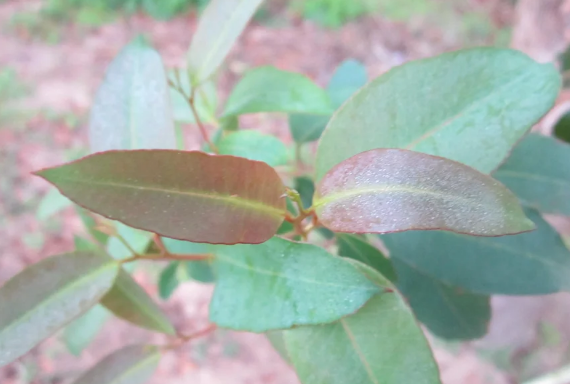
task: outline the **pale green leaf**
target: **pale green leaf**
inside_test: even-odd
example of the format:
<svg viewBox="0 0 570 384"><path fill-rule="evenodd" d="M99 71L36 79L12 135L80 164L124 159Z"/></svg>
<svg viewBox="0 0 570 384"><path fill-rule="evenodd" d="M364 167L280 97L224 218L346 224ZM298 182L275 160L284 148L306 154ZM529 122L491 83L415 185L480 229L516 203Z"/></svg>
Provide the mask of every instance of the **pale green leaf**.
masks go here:
<svg viewBox="0 0 570 384"><path fill-rule="evenodd" d="M242 130L226 134L219 142L218 147L219 153L223 155L230 155L244 157L253 160L262 161L273 167L284 165L288 162L288 150L284 143L274 136L264 134L258 131L252 130Z"/></svg>
<svg viewBox="0 0 570 384"><path fill-rule="evenodd" d="M51 188L48 193L44 195L39 204L37 209L36 216L38 220L42 221L46 220L55 214L72 205L72 202L68 198L64 196L55 188Z"/></svg>
<svg viewBox="0 0 570 384"><path fill-rule="evenodd" d="M101 305L97 305L68 325L64 330L63 335L63 339L69 352L76 356L80 355L84 349L88 347L103 327L105 323L110 317L110 313Z"/></svg>

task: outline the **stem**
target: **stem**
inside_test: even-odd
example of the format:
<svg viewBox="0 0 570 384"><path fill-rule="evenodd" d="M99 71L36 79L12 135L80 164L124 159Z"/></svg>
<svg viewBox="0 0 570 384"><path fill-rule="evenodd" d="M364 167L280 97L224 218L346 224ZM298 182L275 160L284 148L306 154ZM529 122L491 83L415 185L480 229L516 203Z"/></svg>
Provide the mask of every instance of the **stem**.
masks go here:
<svg viewBox="0 0 570 384"><path fill-rule="evenodd" d="M192 87L191 94L188 100L189 104L195 120L199 128L204 140L209 146L211 151L217 154L219 153L217 148L210 139L207 131L205 127L201 121L197 110L195 106L195 95L196 87Z"/></svg>
<svg viewBox="0 0 570 384"><path fill-rule="evenodd" d="M121 260L121 264L141 260L167 261L175 260L190 261L198 261L207 260L213 258L213 254L168 254L143 254L145 255L136 254L132 257Z"/></svg>
<svg viewBox="0 0 570 384"><path fill-rule="evenodd" d="M203 329L199 331L192 333L188 335L178 334L178 338L170 344L165 346L165 350L171 350L179 347L188 342L201 337L206 336L211 333L217 329L217 324L211 324Z"/></svg>
<svg viewBox="0 0 570 384"><path fill-rule="evenodd" d="M157 247L163 256L169 254L163 242L161 237L157 234L156 233L153 235L153 239Z"/></svg>
<svg viewBox="0 0 570 384"><path fill-rule="evenodd" d="M118 233L114 233L116 234L114 235L134 256L138 255L138 252L135 251L124 237Z"/></svg>

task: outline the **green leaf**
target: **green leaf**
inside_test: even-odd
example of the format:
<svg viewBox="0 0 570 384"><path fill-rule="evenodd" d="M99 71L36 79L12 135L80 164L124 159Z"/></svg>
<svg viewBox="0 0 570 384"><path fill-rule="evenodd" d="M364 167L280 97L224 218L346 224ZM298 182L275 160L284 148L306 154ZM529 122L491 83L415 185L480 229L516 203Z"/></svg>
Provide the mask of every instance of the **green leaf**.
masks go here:
<svg viewBox="0 0 570 384"><path fill-rule="evenodd" d="M84 349L88 347L103 327L105 323L110 317L110 313L105 308L100 305L96 305L83 315L75 320L66 327L63 334L64 341L69 352L76 356L80 356Z"/></svg>
<svg viewBox="0 0 570 384"><path fill-rule="evenodd" d="M151 233L132 228L120 222L115 222L115 229L119 235L128 243L133 250L139 254L145 254L151 240ZM124 259L133 256L132 252L118 237L111 237L107 242L106 250L109 255L118 260Z"/></svg>
<svg viewBox="0 0 570 384"><path fill-rule="evenodd" d="M172 294L176 289L179 285L179 281L177 275L178 268L180 264L178 261L174 261L164 268L160 274L158 283L159 293L160 297L165 300L169 299Z"/></svg>
<svg viewBox="0 0 570 384"><path fill-rule="evenodd" d="M28 268L8 281L0 290L0 302L3 308L10 308L0 311L0 366L6 365L26 353L42 341L93 306L112 286L119 268L116 262L95 253L85 252L75 252L48 258Z"/></svg>
<svg viewBox="0 0 570 384"><path fill-rule="evenodd" d="M397 281L397 276L391 261L384 256L378 249L369 243L363 238L359 236L347 234L337 234L338 255L351 258L359 261L375 269L388 279L393 282Z"/></svg>
<svg viewBox="0 0 570 384"><path fill-rule="evenodd" d="M470 293L458 288L446 284L407 264L399 259L394 259L393 263L396 269L398 277L398 289L405 296L417 319L428 327L431 332L439 337L446 339L459 339L463 340L481 338L487 331L491 315L490 300L489 296Z"/></svg>
<svg viewBox="0 0 570 384"><path fill-rule="evenodd" d="M315 190L315 186L313 180L304 176L298 177L294 180L295 185L294 186L296 191L299 192L304 208L307 209L311 207L313 203L313 197Z"/></svg>
<svg viewBox="0 0 570 384"><path fill-rule="evenodd" d="M504 164L495 172L494 177L504 184L520 198L522 202L535 208L542 212L570 216L570 145L552 138L535 134L531 134L521 141Z"/></svg>
<svg viewBox="0 0 570 384"><path fill-rule="evenodd" d="M320 247L304 243L297 243L275 237L264 243L257 245L242 245L222 248L216 255L216 265L219 278L210 307L210 320L225 328L258 332L279 329L285 329L300 325L327 323L354 312L376 293L380 290L344 259L332 255Z"/></svg>
<svg viewBox="0 0 570 384"><path fill-rule="evenodd" d="M193 84L201 83L215 73L255 12L263 0L212 0L201 15L197 29L192 38L192 42L187 55L188 68Z"/></svg>
<svg viewBox="0 0 570 384"><path fill-rule="evenodd" d="M169 89L164 68L159 54L144 42L143 38L137 38L123 49L110 65L107 70L104 81L97 92L91 112L89 127L89 138L92 153L116 149L150 149L157 148L172 149L176 148L175 132L169 97Z"/></svg>
<svg viewBox="0 0 570 384"><path fill-rule="evenodd" d="M288 153L287 148L284 143L274 136L264 134L254 130L239 130L241 131L232 132L224 136L220 141L218 145L219 153L223 155L230 155L243 157L252 160L262 161L273 167L287 164L288 158Z"/></svg>
<svg viewBox="0 0 570 384"><path fill-rule="evenodd" d="M57 189L51 188L48 193L44 195L39 204L37 209L36 216L39 221L44 221L59 212L68 207L72 205L71 201L60 193Z"/></svg>
<svg viewBox="0 0 570 384"><path fill-rule="evenodd" d="M322 134L331 116L325 116L302 114L290 114L288 120L290 130L293 138L296 143L306 143L318 140Z"/></svg>
<svg viewBox="0 0 570 384"><path fill-rule="evenodd" d="M99 251L100 249L97 245L93 243L88 240L78 236L74 236L74 246L76 251Z"/></svg>
<svg viewBox="0 0 570 384"><path fill-rule="evenodd" d="M443 54L434 58L414 61L395 68L366 85L334 114L320 140L316 162L316 180L318 181L335 165L359 153L376 148L402 148L444 157L463 163L485 173L489 173L498 167L508 155L510 150L534 123L551 108L557 96L561 83L559 74L551 64L539 64L520 52L506 49L488 48L476 48Z"/></svg>
<svg viewBox="0 0 570 384"><path fill-rule="evenodd" d="M175 334L175 330L166 316L162 311L149 296L143 288L138 285L132 277L125 271L121 269L112 288L101 300L101 304L118 317L140 327L168 334Z"/></svg>
<svg viewBox="0 0 570 384"><path fill-rule="evenodd" d="M554 136L563 141L570 144L570 112L567 112L560 118L554 127Z"/></svg>
<svg viewBox="0 0 570 384"><path fill-rule="evenodd" d="M142 384L147 382L153 375L159 363L161 356L159 348L154 346L144 345L133 345L121 349L109 355L80 377L72 384L101 384L105 383L112 384Z"/></svg>
<svg viewBox="0 0 570 384"><path fill-rule="evenodd" d="M225 244L242 243L260 243L273 236L283 221L285 209L284 188L280 178L274 170L264 163L231 156L214 156L199 152L188 152L172 150L143 150L139 151L114 151L95 154L58 167L43 170L36 173L57 186L63 194L84 207L109 218L118 220L130 226L183 240Z"/></svg>
<svg viewBox="0 0 570 384"><path fill-rule="evenodd" d="M163 242L169 253L174 254L211 254L216 252L217 247L216 245L201 243L195 243L166 238L162 238ZM216 280L215 271L214 273L212 262L208 260L204 260L202 261L186 261L181 263L188 278L205 283L210 283Z"/></svg>
<svg viewBox="0 0 570 384"><path fill-rule="evenodd" d="M484 294L531 295L546 294L570 289L570 252L565 246L559 234L543 220L538 212L527 209L526 214L538 226L535 231L519 235L493 238L474 237L439 231L418 231L385 235L381 237L388 248L393 259L400 259L416 269L448 284L463 288L469 291Z"/></svg>
<svg viewBox="0 0 570 384"><path fill-rule="evenodd" d="M328 115L334 111L329 98L325 91L315 84L308 78L300 74L281 70L267 65L249 70L233 89L227 101L223 115L225 117L235 115L264 112L274 112L297 113Z"/></svg>
<svg viewBox="0 0 570 384"><path fill-rule="evenodd" d="M355 314L342 319L332 324L300 327L283 332L286 348L301 382L308 384L345 384L349 383L368 384L400 384L404 383L425 384L439 384L439 372L428 345L410 310L396 292L376 295Z"/></svg>
<svg viewBox="0 0 570 384"><path fill-rule="evenodd" d="M327 87L327 90L334 106L338 108L347 100L359 89L365 85L367 81L367 75L366 68L359 62L353 59L349 59L341 63L336 69Z"/></svg>
<svg viewBox="0 0 570 384"><path fill-rule="evenodd" d="M95 228L97 224L92 214L88 211L79 206L75 205L76 211L85 227L87 231L93 238L96 241L102 245L106 245L109 236Z"/></svg>
<svg viewBox="0 0 570 384"><path fill-rule="evenodd" d="M285 341L283 335L283 331L270 331L266 333L266 336L274 348L279 354L284 361L291 365L291 362L286 348Z"/></svg>
<svg viewBox="0 0 570 384"><path fill-rule="evenodd" d="M314 200L314 207L321 223L326 227L336 232L367 233L382 233L412 230L428 230L439 229L480 236L493 236L518 233L531 230L535 227L526 217L515 196L497 181L465 165L443 158L401 149L375 149L356 155L334 167L318 184Z"/></svg>
<svg viewBox="0 0 570 384"><path fill-rule="evenodd" d="M195 106L201 121L205 123L214 123L216 119L216 111L218 103L217 92L215 82L209 81L200 85L195 92ZM172 101L172 111L174 120L185 123L196 123L195 118L187 99L176 90L172 88L170 90L170 97ZM177 74L170 72L169 79L180 86L187 96L191 95L191 87L189 77L186 72L180 72Z"/></svg>

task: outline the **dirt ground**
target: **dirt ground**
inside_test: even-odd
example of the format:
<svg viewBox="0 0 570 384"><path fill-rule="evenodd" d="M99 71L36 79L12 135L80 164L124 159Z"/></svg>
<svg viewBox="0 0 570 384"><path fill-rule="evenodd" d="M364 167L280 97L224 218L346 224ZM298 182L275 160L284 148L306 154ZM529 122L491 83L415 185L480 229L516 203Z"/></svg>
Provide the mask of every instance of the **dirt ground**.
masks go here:
<svg viewBox="0 0 570 384"><path fill-rule="evenodd" d="M138 33L144 33L160 52L168 67L183 67L186 50L196 24L195 15L189 14L167 22L159 22L142 15L122 18L98 28L88 28L70 23L58 26L61 34L56 44L46 42L23 29L13 27L11 21L20 12L37 10L42 1L0 1L0 69L12 68L27 90L26 96L9 106L18 110L17 118L0 121L0 284L27 266L49 255L73 249L73 234L83 229L73 210L65 210L47 223L41 223L34 217L38 201L49 188L46 183L30 175L31 171L63 162L70 154L86 148L86 119L94 93L108 64L122 47ZM268 22L254 22L246 31L233 51L218 84L222 100L238 76L249 67L268 64L306 74L320 84L326 83L336 65L348 57L364 62L371 78L406 61L469 45L496 43L494 31L471 35L452 21L474 12L500 30L512 30L511 44L542 61L551 61L567 46L569 5L559 0L520 0L516 9L509 0L439 0L440 5L447 6L452 17L441 23L434 17L412 17L404 21L390 21L383 14L369 16L336 30L326 29L283 10L281 2L274 7L275 16ZM444 384L491 384L518 383L570 363L570 294L559 294L546 297L493 298L494 315L488 336L475 342L451 344L432 339ZM298 384L294 373L281 359L262 335L218 331L165 356L152 383L241 384ZM79 357L70 356L58 334L17 362L0 369L0 384L67 384L78 372L93 364L104 355L130 342L164 342L161 336L132 327L118 320L111 320L89 348ZM207 325L207 306L212 286L186 282L164 306L177 327L188 333ZM289 140L282 120L261 116L247 121L251 128L260 128ZM135 276L149 292L156 295L155 277L147 271ZM197 142L197 130L187 127L188 142ZM552 119L547 118L537 129L549 131ZM562 95L558 108L564 108L570 97Z"/></svg>

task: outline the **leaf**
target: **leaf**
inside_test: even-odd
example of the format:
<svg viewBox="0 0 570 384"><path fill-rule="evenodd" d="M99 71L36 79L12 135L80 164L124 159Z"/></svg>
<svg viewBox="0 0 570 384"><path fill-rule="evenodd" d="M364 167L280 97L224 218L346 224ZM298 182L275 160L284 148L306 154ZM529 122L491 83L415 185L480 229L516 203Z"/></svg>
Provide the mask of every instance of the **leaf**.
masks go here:
<svg viewBox="0 0 570 384"><path fill-rule="evenodd" d="M380 290L342 258L335 257L320 247L309 244L293 242L275 237L262 244L225 247L216 254L216 266L219 277L210 307L210 320L221 327L256 332L289 328L299 325L329 323L354 312L376 293Z"/></svg>
<svg viewBox="0 0 570 384"><path fill-rule="evenodd" d="M72 384L101 384L105 383L130 384L142 384L147 382L154 373L158 365L161 355L158 347L146 345L133 345L121 349L109 355L80 377Z"/></svg>
<svg viewBox="0 0 570 384"><path fill-rule="evenodd" d="M359 153L376 148L402 148L444 157L466 164L484 173L489 173L498 167L508 155L510 150L534 123L552 107L560 87L560 76L551 64L539 64L520 52L506 49L490 48L476 48L443 54L434 58L414 61L395 68L366 85L334 114L320 140L316 162L316 180L320 181L327 172L337 164Z"/></svg>
<svg viewBox="0 0 570 384"><path fill-rule="evenodd" d="M75 208L77 213L85 227L88 233L92 236L94 240L104 246L107 243L109 236L106 234L100 231L96 228L97 223L94 218L92 214L88 211L76 205Z"/></svg>
<svg viewBox="0 0 570 384"><path fill-rule="evenodd" d="M428 230L439 229L480 236L494 236L518 233L534 229L533 223L527 219L515 196L497 181L465 165L443 158L400 149L376 149L356 155L334 167L318 185L314 200L314 207L321 223L326 227L336 232L367 233L381 233L411 230Z"/></svg>
<svg viewBox="0 0 570 384"><path fill-rule="evenodd" d="M411 312L399 295L395 292L376 295L356 313L331 324L301 327L283 332L286 348L301 382L307 384L344 384L348 383L371 384L399 384L403 383L426 384L439 384L439 373L429 347Z"/></svg>
<svg viewBox="0 0 570 384"><path fill-rule="evenodd" d="M195 243L166 238L162 238L163 242L169 253L174 254L207 254L216 253L217 245L199 243ZM215 274L213 267L212 262L208 260L201 261L189 261L181 262L188 277L188 278L205 283L210 283L216 280Z"/></svg>
<svg viewBox="0 0 570 384"><path fill-rule="evenodd" d="M120 222L115 222L115 229L119 235L128 243L133 250L139 254L145 254L151 241L151 233L132 228ZM133 256L132 252L118 237L110 237L106 247L107 253L116 259L121 260Z"/></svg>
<svg viewBox="0 0 570 384"><path fill-rule="evenodd" d="M195 106L201 121L205 123L214 123L216 119L215 115L218 103L217 92L215 82L209 81L200 85L195 92ZM172 88L170 90L170 97L172 101L172 111L174 120L185 123L196 123L195 118L187 99L176 90ZM188 73L184 71L180 71L177 76L175 73L169 73L169 79L176 84L178 80L180 86L186 95L191 95L191 87Z"/></svg>
<svg viewBox="0 0 570 384"><path fill-rule="evenodd" d="M284 218L285 202L283 198L284 187L277 173L267 164L231 156L214 156L199 152L188 152L172 150L140 150L136 151L114 151L95 154L61 166L40 171L36 174L56 185L62 193L78 204L99 214L131 226L174 238L190 241L227 244L240 243L260 243L270 238L276 232Z"/></svg>
<svg viewBox="0 0 570 384"><path fill-rule="evenodd" d="M160 297L165 300L169 299L172 294L179 285L179 281L177 275L178 268L180 264L177 260L169 264L168 266L163 269L159 277L159 281L158 285Z"/></svg>
<svg viewBox="0 0 570 384"><path fill-rule="evenodd" d="M110 314L102 305L96 305L80 317L75 320L66 327L63 334L63 338L67 348L72 355L80 356L84 349L88 347L97 335L99 333L110 316Z"/></svg>
<svg viewBox="0 0 570 384"><path fill-rule="evenodd" d="M159 54L144 42L143 38L137 38L123 49L109 66L106 72L104 81L97 92L91 112L89 127L89 138L92 153L118 149L176 149L175 133L169 97L169 89L164 68Z"/></svg>
<svg viewBox="0 0 570 384"><path fill-rule="evenodd" d="M538 212L528 209L524 211L537 227L535 231L519 235L494 238L471 237L447 232L433 231L429 232L418 231L385 235L381 237L388 248L393 259L400 259L416 269L446 283L480 294L530 295L546 294L570 289L570 252L565 246L559 234L543 220Z"/></svg>
<svg viewBox="0 0 570 384"><path fill-rule="evenodd" d="M359 89L367 83L367 75L366 68L359 62L353 59L349 59L341 63L336 69L327 87L327 90L334 106L338 108L347 100Z"/></svg>
<svg viewBox="0 0 570 384"><path fill-rule="evenodd" d="M250 69L233 89L227 101L223 115L225 117L244 114L266 112L302 113L328 115L334 111L329 98L325 91L315 84L308 78L300 74L281 70L268 66Z"/></svg>
<svg viewBox="0 0 570 384"><path fill-rule="evenodd" d="M192 42L187 55L188 70L191 76L193 85L201 83L215 73L226 57L234 44L263 0L212 0L201 15L197 29L192 38Z"/></svg>
<svg viewBox="0 0 570 384"><path fill-rule="evenodd" d="M570 144L570 112L567 112L560 118L554 127L554 136L563 141Z"/></svg>
<svg viewBox="0 0 570 384"><path fill-rule="evenodd" d="M175 330L167 317L148 295L144 289L140 287L132 277L122 269L118 275L114 285L110 291L101 299L101 304L118 317L140 327L167 334L175 334Z"/></svg>
<svg viewBox="0 0 570 384"><path fill-rule="evenodd" d="M366 70L362 64L355 60L350 59L343 62L336 69L327 87L327 92L334 108L338 108L355 92L366 83L367 79ZM298 143L304 143L314 141L319 139L329 120L330 116L307 115L293 114L289 116L289 125L294 141Z"/></svg>
<svg viewBox="0 0 570 384"><path fill-rule="evenodd" d="M393 282L397 281L397 276L391 261L384 256L382 252L362 238L358 236L347 234L337 234L338 255L357 260L375 269L388 279Z"/></svg>
<svg viewBox="0 0 570 384"><path fill-rule="evenodd" d="M286 347L283 335L283 331L270 331L266 333L266 336L270 342L273 347L287 364L291 365L291 363Z"/></svg>
<svg viewBox="0 0 570 384"><path fill-rule="evenodd" d="M521 141L504 164L495 172L494 177L500 181L520 198L524 203L533 207L544 213L560 214L570 216L570 145L552 138L535 134L531 134Z"/></svg>
<svg viewBox="0 0 570 384"><path fill-rule="evenodd" d="M288 158L288 153L287 148L284 143L274 136L264 134L254 130L240 130L226 135L221 139L218 145L218 150L221 155L230 155L243 157L252 160L262 161L273 167L287 164Z"/></svg>
<svg viewBox="0 0 570 384"><path fill-rule="evenodd" d="M300 195L303 205L304 209L309 209L312 205L313 201L313 197L315 190L315 186L313 180L307 177L301 176L294 179L295 189Z"/></svg>
<svg viewBox="0 0 570 384"><path fill-rule="evenodd" d="M487 331L491 316L490 300L489 296L470 293L458 288L446 284L396 258L393 262L398 275L398 289L405 296L417 319L428 327L431 332L439 337L446 339L456 339L467 340L482 337Z"/></svg>
<svg viewBox="0 0 570 384"><path fill-rule="evenodd" d="M39 204L37 209L36 216L39 221L44 221L48 219L57 213L68 207L72 205L71 201L60 193L57 189L53 188L45 195L44 195Z"/></svg>
<svg viewBox="0 0 570 384"><path fill-rule="evenodd" d="M98 251L100 250L98 246L88 240L78 236L74 236L74 243L75 251Z"/></svg>
<svg viewBox="0 0 570 384"><path fill-rule="evenodd" d="M90 252L74 252L48 258L28 268L8 281L0 290L0 302L3 308L11 309L0 311L0 366L6 365L26 353L42 341L93 306L111 288L118 271L118 265L112 260Z"/></svg>

